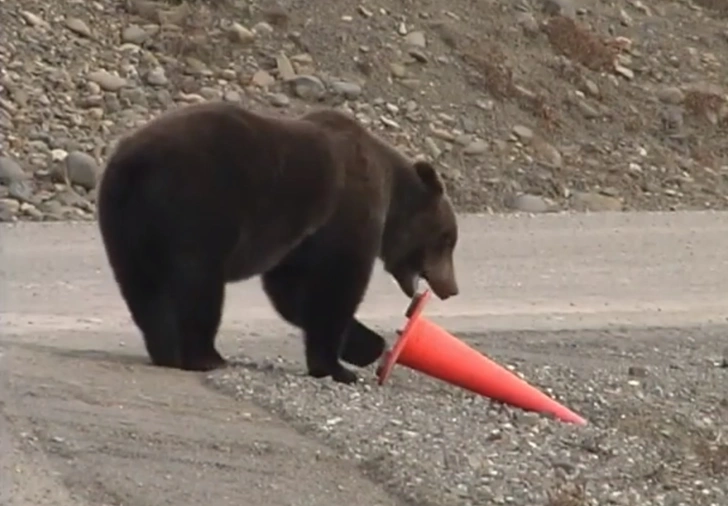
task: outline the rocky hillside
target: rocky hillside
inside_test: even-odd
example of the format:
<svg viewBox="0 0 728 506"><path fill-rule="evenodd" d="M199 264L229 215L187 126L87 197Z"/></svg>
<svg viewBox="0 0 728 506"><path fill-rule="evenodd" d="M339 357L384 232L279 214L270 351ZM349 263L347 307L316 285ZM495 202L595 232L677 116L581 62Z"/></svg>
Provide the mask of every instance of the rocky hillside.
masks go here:
<svg viewBox="0 0 728 506"><path fill-rule="evenodd" d="M727 208L728 172L728 2L724 0L529 0L259 0L148 1L144 0L0 0L0 220L93 219L95 180L116 138L168 108L214 98L240 102L254 109L293 114L315 105L343 106L412 155L423 155L439 162L461 210L520 211Z"/></svg>

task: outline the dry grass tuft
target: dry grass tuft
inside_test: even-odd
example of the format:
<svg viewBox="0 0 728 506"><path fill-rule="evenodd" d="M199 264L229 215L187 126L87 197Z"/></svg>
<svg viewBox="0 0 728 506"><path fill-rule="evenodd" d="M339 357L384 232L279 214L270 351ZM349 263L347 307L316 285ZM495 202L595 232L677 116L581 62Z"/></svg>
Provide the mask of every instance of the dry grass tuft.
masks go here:
<svg viewBox="0 0 728 506"><path fill-rule="evenodd" d="M168 21L162 27L158 40L166 53L180 59L192 57L204 62L213 60L216 50L228 43L219 36L212 36L213 29L217 27L214 12L214 7L209 7L200 3L194 5L187 3L183 3L178 7L164 11L160 11L161 18Z"/></svg>
<svg viewBox="0 0 728 506"><path fill-rule="evenodd" d="M695 452L703 466L710 475L715 476L724 476L728 475L728 444L717 444L711 445L702 440L694 448Z"/></svg>
<svg viewBox="0 0 728 506"><path fill-rule="evenodd" d="M570 482L563 482L549 491L546 506L585 506L587 502L585 487L584 483Z"/></svg>
<svg viewBox="0 0 728 506"><path fill-rule="evenodd" d="M721 119L721 112L726 102L725 98L718 92L705 89L695 89L686 92L684 103L685 110L692 115L708 121L713 125L717 125Z"/></svg>
<svg viewBox="0 0 728 506"><path fill-rule="evenodd" d="M561 115L557 109L549 103L548 95L543 93L523 94L519 95L518 100L519 107L523 110L529 112L538 122L540 128L548 132L552 132L561 128L562 124Z"/></svg>
<svg viewBox="0 0 728 506"><path fill-rule="evenodd" d="M613 69L618 50L616 47L607 43L589 30L572 19L561 16L556 16L543 25L543 29L548 37L549 41L556 51L570 59L577 62L594 71L600 71Z"/></svg>
<svg viewBox="0 0 728 506"><path fill-rule="evenodd" d="M516 93L516 89L513 81L513 73L502 50L494 44L485 42L480 44L474 43L460 53L462 60L473 69L476 73L481 85L495 98L500 99L505 99L513 97Z"/></svg>
<svg viewBox="0 0 728 506"><path fill-rule="evenodd" d="M548 103L548 99L546 93L537 93L515 83L512 69L502 49L495 44L487 41L478 41L472 40L467 44L466 48L459 52L460 58L475 72L472 76L472 84L480 89L485 88L492 97L501 100L514 99L521 109L530 113L539 121L541 127L550 131L560 126L560 117L558 111ZM465 46L461 40L460 45Z"/></svg>

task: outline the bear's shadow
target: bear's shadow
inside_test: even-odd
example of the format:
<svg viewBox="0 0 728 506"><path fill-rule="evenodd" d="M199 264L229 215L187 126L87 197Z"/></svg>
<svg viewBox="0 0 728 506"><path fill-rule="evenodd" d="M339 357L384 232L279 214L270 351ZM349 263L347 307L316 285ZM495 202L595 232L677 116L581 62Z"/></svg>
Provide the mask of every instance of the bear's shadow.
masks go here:
<svg viewBox="0 0 728 506"><path fill-rule="evenodd" d="M131 365L152 366L151 362L146 356L139 354L124 353L94 350L79 350L68 349L64 350L56 350L56 355L68 358L76 358L93 361L118 363L122 365Z"/></svg>
<svg viewBox="0 0 728 506"><path fill-rule="evenodd" d="M87 361L106 366L117 366L127 369L135 369L140 368L151 371L162 372L166 370L179 373L178 369L169 369L153 365L148 356L142 353L97 350L89 349L70 349L34 343L24 343L16 345L20 348L66 359ZM205 376L227 371L244 370L256 375L266 377L272 382L295 378L300 380L307 379L314 381L321 381L312 378L306 373L305 365L294 361L269 357L258 359L239 354L228 357L227 366L218 369L202 373ZM367 376L373 373L373 367L355 368L365 383L376 383L376 378ZM394 390L402 390L407 391L416 390L409 385L399 382L389 385ZM197 374L191 371L181 371Z"/></svg>
<svg viewBox="0 0 728 506"><path fill-rule="evenodd" d="M152 364L148 356L142 353L107 351L88 349L70 349L34 343L24 343L16 346L31 351L38 352L67 359L77 359L99 363L110 364L117 364L121 366L139 366L153 368L158 371L167 369ZM230 356L226 367L207 372L211 373L228 370L243 369L259 374L276 377L288 376L297 377L307 377L301 364L267 358L259 360L243 355Z"/></svg>
<svg viewBox="0 0 728 506"><path fill-rule="evenodd" d="M34 343L24 343L16 345L17 347L31 351L39 352L64 358L71 359L81 359L96 362L111 363L115 363L126 366L148 366L153 367L148 357L142 354L136 353L125 353L117 351L105 351L89 349L75 349L61 348L53 346Z"/></svg>

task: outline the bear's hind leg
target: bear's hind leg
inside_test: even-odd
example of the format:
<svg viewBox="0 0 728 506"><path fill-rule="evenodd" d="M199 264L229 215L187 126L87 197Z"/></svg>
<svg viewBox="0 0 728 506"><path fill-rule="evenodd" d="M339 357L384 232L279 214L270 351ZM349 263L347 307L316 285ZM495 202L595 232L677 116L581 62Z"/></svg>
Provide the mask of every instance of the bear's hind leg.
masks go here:
<svg viewBox="0 0 728 506"><path fill-rule="evenodd" d="M182 266L178 266L171 280L171 284L180 344L181 369L193 371L208 371L226 366L226 361L215 348L214 342L220 323L224 306L225 284L223 276L219 269L200 261L190 261Z"/></svg>
<svg viewBox="0 0 728 506"><path fill-rule="evenodd" d="M179 343L173 304L164 287L162 273L158 271L143 269L141 265L136 268L130 265L121 265L121 260L114 264L115 275L122 296L130 312L132 319L141 332L147 352L153 365L164 367L179 368L181 363Z"/></svg>

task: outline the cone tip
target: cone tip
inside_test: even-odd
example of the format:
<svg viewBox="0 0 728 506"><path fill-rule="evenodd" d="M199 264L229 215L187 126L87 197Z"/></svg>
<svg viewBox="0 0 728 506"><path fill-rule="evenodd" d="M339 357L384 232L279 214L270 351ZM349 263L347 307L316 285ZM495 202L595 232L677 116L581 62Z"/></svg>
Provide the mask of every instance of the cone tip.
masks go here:
<svg viewBox="0 0 728 506"><path fill-rule="evenodd" d="M584 426L588 424L587 420L576 413L572 411L567 408L563 407L563 410L558 410L558 412L552 413L556 418L564 422L565 422L581 426Z"/></svg>

